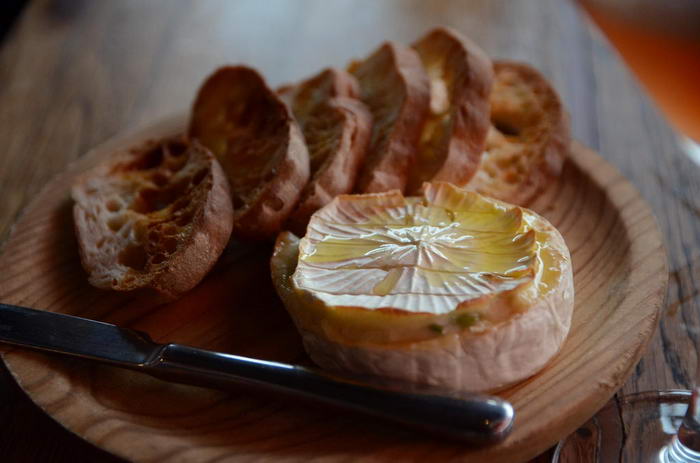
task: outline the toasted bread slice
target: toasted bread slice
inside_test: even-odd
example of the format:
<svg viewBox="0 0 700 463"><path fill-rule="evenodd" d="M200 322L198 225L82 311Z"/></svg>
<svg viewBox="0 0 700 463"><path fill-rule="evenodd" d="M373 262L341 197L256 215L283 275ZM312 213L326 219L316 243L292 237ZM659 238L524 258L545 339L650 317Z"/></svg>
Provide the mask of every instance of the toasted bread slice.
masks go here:
<svg viewBox="0 0 700 463"><path fill-rule="evenodd" d="M149 143L125 153L118 153L107 162L80 177L72 189L74 222L82 264L89 275L90 283L99 288L126 291L144 288L154 289L168 298L174 298L195 286L212 267L228 242L233 224L233 213L228 182L219 164L211 153L196 142L188 146L182 137Z"/></svg>
<svg viewBox="0 0 700 463"><path fill-rule="evenodd" d="M539 72L526 64L504 61L494 63L495 81L491 96L491 126L486 143L486 149L479 169L468 185L469 189L515 204L526 205L555 177L559 175L568 152L570 141L568 117L556 92Z"/></svg>
<svg viewBox="0 0 700 463"><path fill-rule="evenodd" d="M359 89L356 79L344 70L328 69L297 85L282 88L277 92L291 106L294 115L302 130L309 151L310 163L310 180L302 192L300 201L288 221L287 226L297 233L303 234L310 217L314 212L329 202L337 195L351 192L366 152L372 125L369 110L358 98Z"/></svg>
<svg viewBox="0 0 700 463"><path fill-rule="evenodd" d="M189 138L198 140L213 152L221 164L229 180L234 208L234 226L233 235L241 239L264 240L274 237L292 212L309 177L309 157L302 133L287 107L277 94L268 88L263 78L253 69L242 66L222 67L209 77L200 89L193 106L189 130Z"/></svg>
<svg viewBox="0 0 700 463"><path fill-rule="evenodd" d="M359 80L361 99L369 108L373 118L373 126L369 148L355 188L356 192L380 192L392 189L404 190L408 180L409 170L416 157L418 143L422 128L429 111L430 99L430 89L427 74L416 51L397 43L387 42L380 47L370 56L364 60L352 63L348 70Z"/></svg>
<svg viewBox="0 0 700 463"><path fill-rule="evenodd" d="M301 334L305 348L314 362L324 368L363 375L370 375L464 391L497 390L535 374L558 352L568 334L573 310L573 275L569 252L558 230L534 212L457 188L448 183L437 182L425 185L423 197L403 197L399 191L362 195L342 195L313 215L305 237L300 240L287 231L279 235L270 264L274 285Z"/></svg>
<svg viewBox="0 0 700 463"><path fill-rule="evenodd" d="M414 194L418 193L425 181L446 181L458 185L464 185L471 179L479 165L490 123L489 119L490 109L489 100L493 79L493 66L489 57L477 45L454 30L442 27L431 31L413 45L420 57L430 79L430 113L422 131L416 162L411 169L407 191Z"/></svg>

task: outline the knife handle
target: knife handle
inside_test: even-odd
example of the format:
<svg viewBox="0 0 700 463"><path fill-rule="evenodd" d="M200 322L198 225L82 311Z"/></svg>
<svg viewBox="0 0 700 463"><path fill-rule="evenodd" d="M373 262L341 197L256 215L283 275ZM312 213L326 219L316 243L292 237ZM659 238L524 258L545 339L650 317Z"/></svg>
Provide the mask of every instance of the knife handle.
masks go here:
<svg viewBox="0 0 700 463"><path fill-rule="evenodd" d="M486 444L500 441L509 433L514 419L514 411L509 403L497 397L472 394L453 396L397 391L370 386L336 378L322 372L303 367L242 357L203 350L176 344L162 345L157 357L145 364L143 370L155 376L186 383L210 386L214 383L224 389L231 385L247 385L270 390L373 416L438 436L476 444Z"/></svg>

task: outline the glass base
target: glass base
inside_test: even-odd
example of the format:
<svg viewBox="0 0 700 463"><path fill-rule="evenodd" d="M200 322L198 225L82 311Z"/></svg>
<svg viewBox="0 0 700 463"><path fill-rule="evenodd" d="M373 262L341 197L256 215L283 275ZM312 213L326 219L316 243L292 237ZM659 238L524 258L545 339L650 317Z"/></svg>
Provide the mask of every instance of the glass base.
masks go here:
<svg viewBox="0 0 700 463"><path fill-rule="evenodd" d="M623 396L608 405L571 435L558 444L552 462L567 463L598 462L645 463L649 462L662 463L681 462L700 463L700 453L689 451L678 443L676 434L684 418L691 395L690 391L669 391L648 392Z"/></svg>
<svg viewBox="0 0 700 463"><path fill-rule="evenodd" d="M685 137L681 137L680 142L679 142L682 150L692 161L699 165L700 165L700 144L692 139Z"/></svg>

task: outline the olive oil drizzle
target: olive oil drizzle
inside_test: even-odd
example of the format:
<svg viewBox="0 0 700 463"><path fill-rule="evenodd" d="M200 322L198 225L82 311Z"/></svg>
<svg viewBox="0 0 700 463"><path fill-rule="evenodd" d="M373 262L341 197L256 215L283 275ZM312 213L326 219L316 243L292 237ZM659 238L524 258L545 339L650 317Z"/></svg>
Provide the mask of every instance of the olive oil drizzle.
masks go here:
<svg viewBox="0 0 700 463"><path fill-rule="evenodd" d="M306 238L307 245L300 255L300 261L312 266L334 265L334 269L384 269L384 277L373 285L372 295L390 297L403 277L407 277L407 270L412 269L409 277L432 287L466 286L477 298L480 293L495 289L500 281L533 278L538 264L536 234L523 219L522 209L516 207L506 208L501 203L488 201L473 193L454 190L446 191L443 185L427 193L426 198L407 198L383 208L367 202L359 202L340 220L336 217L311 227Z"/></svg>

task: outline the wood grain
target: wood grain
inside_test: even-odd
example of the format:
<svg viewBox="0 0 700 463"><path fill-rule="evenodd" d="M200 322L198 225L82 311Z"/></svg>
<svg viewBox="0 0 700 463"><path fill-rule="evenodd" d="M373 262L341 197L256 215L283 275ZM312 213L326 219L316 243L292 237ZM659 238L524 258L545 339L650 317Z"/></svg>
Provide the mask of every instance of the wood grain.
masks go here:
<svg viewBox="0 0 700 463"><path fill-rule="evenodd" d="M376 461L442 459L520 462L532 458L583 423L613 395L628 376L653 332L667 285L666 257L656 223L644 201L619 172L591 151L575 144L561 177L531 207L547 217L562 233L572 253L576 302L571 333L558 357L541 373L499 394L513 403L518 418L513 434L501 445L476 450L410 433L366 419L312 409L270 397L257 397L243 391L229 395L203 389L170 384L138 374L15 350L4 351L3 358L16 379L37 404L73 432L118 455L137 462L244 460L250 457L302 461L319 457L330 461L371 456ZM103 144L71 166L40 193L17 224L0 259L0 268L12 269L0 277L1 301L108 321L148 332L158 342L175 342L267 360L308 363L298 335L271 286L269 274L270 247L232 244L214 271L203 283L174 304L158 305L136 296L100 291L88 285L79 263L71 222L69 188L76 174L112 153L185 130L186 114Z"/></svg>
<svg viewBox="0 0 700 463"><path fill-rule="evenodd" d="M700 195L699 168L679 150L675 136L609 46L587 24L572 3L549 0L514 2L507 0L445 0L427 3L421 0L337 0L261 1L124 0L117 2L95 2L87 0L33 0L0 47L0 242L4 242L20 211L51 178L93 146L118 133L187 106L200 80L218 64L244 62L261 69L272 84L296 80L328 65L341 65L351 58L364 56L386 38L411 43L430 27L445 24L467 34L494 57L526 60L550 77L570 111L574 135L620 169L649 202L661 228L668 253L671 272L666 308L660 319L660 326L621 394L652 389L688 387L694 374L700 337L686 326L698 323L700 315ZM57 426L27 399L8 374L0 367L0 456L7 462L116 461Z"/></svg>

